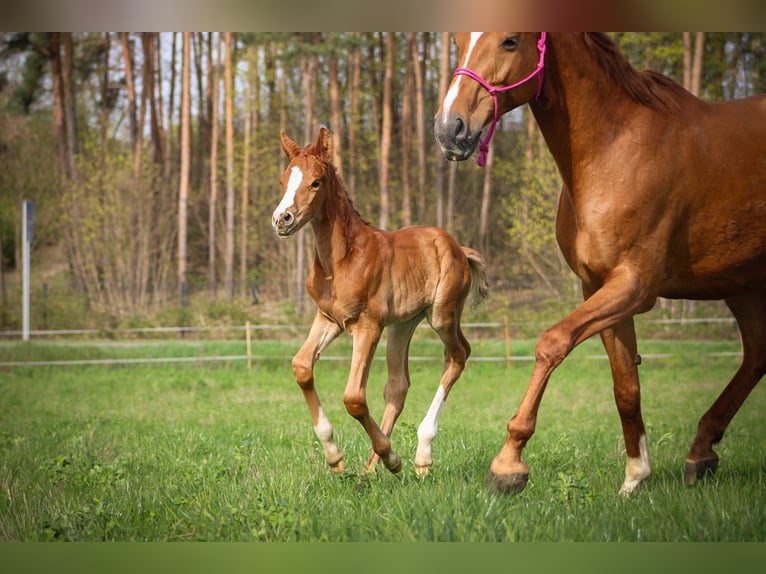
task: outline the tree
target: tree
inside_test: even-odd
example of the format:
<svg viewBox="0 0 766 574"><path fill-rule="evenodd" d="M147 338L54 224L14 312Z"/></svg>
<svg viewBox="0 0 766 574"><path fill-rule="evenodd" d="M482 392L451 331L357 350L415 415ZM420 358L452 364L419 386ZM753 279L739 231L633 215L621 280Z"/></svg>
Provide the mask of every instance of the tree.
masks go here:
<svg viewBox="0 0 766 574"><path fill-rule="evenodd" d="M393 108L393 77L394 55L396 47L395 36L393 32L389 32L386 36L385 63L383 90L379 174L380 200L380 211L379 226L382 230L387 228L390 214L390 202L389 179Z"/></svg>
<svg viewBox="0 0 766 574"><path fill-rule="evenodd" d="M702 67L704 51L704 32L697 32L695 36L695 41L694 48L692 48L691 36L691 32L683 32L684 54L684 87L696 96L700 96L700 90L702 74Z"/></svg>
<svg viewBox="0 0 766 574"><path fill-rule="evenodd" d="M191 33L184 31L183 36L182 88L181 99L181 162L179 192L178 230L178 278L182 304L186 294L187 252L187 210L189 191L190 163L190 106Z"/></svg>
<svg viewBox="0 0 766 574"><path fill-rule="evenodd" d="M219 75L222 63L223 39L219 33L217 45L217 62L212 71L208 84L212 86L210 93L212 106L210 158L210 184L208 211L208 283L211 294L215 295L217 288L217 233L216 229L218 194L218 161L219 115L220 102Z"/></svg>
<svg viewBox="0 0 766 574"><path fill-rule="evenodd" d="M231 32L227 32L223 35L226 50L224 76L225 106L226 173L226 230L224 268L225 289L227 297L234 298L234 221L235 201L234 178L233 107L234 92L233 69L233 41Z"/></svg>

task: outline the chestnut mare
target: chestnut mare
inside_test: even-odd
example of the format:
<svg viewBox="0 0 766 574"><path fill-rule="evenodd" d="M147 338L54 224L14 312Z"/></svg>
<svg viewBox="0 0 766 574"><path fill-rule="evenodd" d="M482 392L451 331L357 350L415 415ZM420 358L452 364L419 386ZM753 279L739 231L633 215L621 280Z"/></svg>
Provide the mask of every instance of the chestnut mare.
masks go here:
<svg viewBox="0 0 766 574"><path fill-rule="evenodd" d="M584 300L573 312L542 335L536 347L533 375L515 415L508 421L506 442L491 464L486 482L502 492L519 492L525 487L529 471L520 454L534 432L541 399L550 375L577 344L599 333L610 361L616 403L623 429L627 461L622 493L631 493L650 475L650 461L640 403L637 348L633 316L651 309L659 297L725 301L737 320L741 335L743 354L741 367L701 420L686 459L685 480L688 485L717 468L718 457L712 448L766 370L766 102L764 95L723 103L708 103L697 98L666 77L632 68L609 37L603 34L461 33L455 35L460 62L435 119L435 135L447 159L465 160L474 152L485 126L513 108L528 102L564 181L557 212L557 241L568 263L581 280Z"/></svg>
<svg viewBox="0 0 766 574"><path fill-rule="evenodd" d="M392 450L390 436L396 421L402 411L409 386L408 357L410 341L417 325L425 318L444 343L444 370L434 398L417 432L418 442L415 458L415 470L420 475L428 473L432 464L431 444L436 435L439 417L450 390L463 371L471 349L460 328L461 313L468 296L476 303L488 295L485 261L477 251L459 245L445 230L435 227L411 227L391 232L374 228L360 218L332 164L332 135L321 127L317 142L302 149L282 131L282 146L290 161L282 178L283 198L273 213L272 227L280 237L288 237L310 222L315 236L315 259L307 281L307 288L318 307L309 335L292 362L293 373L307 403L317 437L322 444L326 461L334 472L341 472L344 466L343 455L333 440L333 428L322 408L314 383L313 368L321 353L344 330L351 334L353 345L350 373L343 397L347 412L360 422L372 441L373 446L366 468L372 472L380 459L394 474L401 469L401 457ZM366 387L372 359L384 327L388 327L387 363L388 375L384 390L385 408L380 427L371 417L366 401Z"/></svg>

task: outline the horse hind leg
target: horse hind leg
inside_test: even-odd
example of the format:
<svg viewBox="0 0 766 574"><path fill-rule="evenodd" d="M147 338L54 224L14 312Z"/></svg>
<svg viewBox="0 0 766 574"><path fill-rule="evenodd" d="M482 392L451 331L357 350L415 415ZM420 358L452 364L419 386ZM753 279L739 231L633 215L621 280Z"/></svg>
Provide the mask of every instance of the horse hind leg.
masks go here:
<svg viewBox="0 0 766 574"><path fill-rule="evenodd" d="M385 409L380 425L382 432L390 438L395 424L403 409L410 384L410 378L408 368L408 358L410 342L414 331L424 316L421 315L402 323L392 325L388 327L387 361L388 377L384 390ZM374 472L381 458L372 449L367 464L367 472Z"/></svg>
<svg viewBox="0 0 766 574"><path fill-rule="evenodd" d="M766 372L766 291L760 289L742 296L727 299L726 303L736 318L740 330L743 356L741 365L732 379L710 408L701 418L698 425L698 430L685 461L685 484L693 485L699 479L716 471L718 464L718 456L712 447L722 439L725 430L749 394Z"/></svg>
<svg viewBox="0 0 766 574"><path fill-rule="evenodd" d="M471 351L470 345L462 333L457 319L453 318L444 323L431 321L433 327L445 344L443 373L431 404L417 431L418 443L415 459L415 468L417 476L424 476L430 473L433 463L432 444L437 434L439 420L443 406L452 387L462 373Z"/></svg>

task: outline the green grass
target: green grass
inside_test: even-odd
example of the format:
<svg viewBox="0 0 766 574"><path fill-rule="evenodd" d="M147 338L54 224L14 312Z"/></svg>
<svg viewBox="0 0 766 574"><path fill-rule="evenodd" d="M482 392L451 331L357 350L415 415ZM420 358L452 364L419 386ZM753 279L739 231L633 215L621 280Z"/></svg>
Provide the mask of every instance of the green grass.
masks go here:
<svg viewBox="0 0 766 574"><path fill-rule="evenodd" d="M383 469L368 477L361 473L370 445L359 424L348 416L341 401L349 364L343 360L320 361L316 370L317 387L346 457L347 469L338 477L327 470L302 397L292 378L289 361L300 342L257 342L252 353L276 358L256 361L251 371L242 360L181 364L12 367L0 371L0 540L147 541L184 540L257 541L765 541L766 537L766 445L765 392L758 386L734 420L718 449L721 461L717 475L691 488L682 484L683 459L701 416L737 368L737 357L710 353L736 353L737 341L642 341L642 395L654 472L644 488L627 499L617 495L624 474L624 446L612 396L609 369L598 341L586 341L554 374L542 404L536 433L524 453L532 472L525 492L515 496L497 496L482 486L490 462L503 442L506 422L517 406L531 373L534 340L513 341L512 352L519 360L506 370L504 362L471 362L446 404L434 448L435 468L425 480L416 478L413 468L417 426L432 398L440 371L440 361L411 362L412 388L393 437L394 448L404 457L404 470L396 476ZM126 345L93 342L0 344L0 360L54 360L227 355L244 355L243 341L135 342ZM375 361L368 396L372 411L380 417L385 363ZM503 341L474 340L474 357L503 356ZM414 341L412 355L438 357L442 349L427 335ZM328 349L327 355L346 356L351 344L346 336Z"/></svg>

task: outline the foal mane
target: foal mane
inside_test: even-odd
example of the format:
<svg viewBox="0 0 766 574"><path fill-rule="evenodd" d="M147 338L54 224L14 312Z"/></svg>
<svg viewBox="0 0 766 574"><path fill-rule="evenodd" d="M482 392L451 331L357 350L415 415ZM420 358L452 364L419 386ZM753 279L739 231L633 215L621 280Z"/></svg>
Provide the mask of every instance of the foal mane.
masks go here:
<svg viewBox="0 0 766 574"><path fill-rule="evenodd" d="M633 100L655 110L670 112L677 111L680 106L678 100L679 93L684 92L683 88L673 80L664 75L650 70L638 71L632 66L622 54L613 39L604 33L596 32L584 33L584 43L589 52L606 73L609 79L623 88Z"/></svg>
<svg viewBox="0 0 766 574"><path fill-rule="evenodd" d="M347 192L345 185L340 175L334 165L331 158L325 157L323 152L315 144L311 144L307 147L306 152L322 165L327 175L327 181L331 188L331 193L334 197L337 206L341 208L337 210L337 216L341 219L346 240L346 251L348 252L351 247L350 240L355 235L354 226L360 224L370 227L370 223L361 216ZM347 208L343 209L344 204Z"/></svg>

